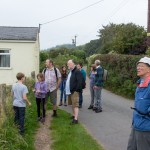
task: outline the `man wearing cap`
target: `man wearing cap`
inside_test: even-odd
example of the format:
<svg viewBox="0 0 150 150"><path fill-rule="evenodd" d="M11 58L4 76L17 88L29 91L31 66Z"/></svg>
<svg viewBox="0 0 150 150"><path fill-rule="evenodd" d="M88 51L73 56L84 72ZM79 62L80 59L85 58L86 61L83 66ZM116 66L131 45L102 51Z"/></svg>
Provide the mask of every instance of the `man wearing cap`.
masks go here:
<svg viewBox="0 0 150 150"><path fill-rule="evenodd" d="M141 77L140 78L137 83L137 86L135 94L135 101L134 108L131 108L134 110L133 114L132 129L128 143L128 145L127 150L149 150L150 148L150 58L148 57L144 57L139 60L137 64L137 76Z"/></svg>

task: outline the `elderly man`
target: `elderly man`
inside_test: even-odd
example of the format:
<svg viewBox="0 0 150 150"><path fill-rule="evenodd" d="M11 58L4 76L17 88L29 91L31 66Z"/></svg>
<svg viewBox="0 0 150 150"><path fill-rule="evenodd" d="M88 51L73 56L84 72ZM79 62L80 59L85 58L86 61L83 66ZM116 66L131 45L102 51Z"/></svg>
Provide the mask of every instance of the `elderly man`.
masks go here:
<svg viewBox="0 0 150 150"><path fill-rule="evenodd" d="M129 140L127 150L149 150L150 148L150 58L146 57L144 57L139 60L137 64L137 76L141 78L137 81L137 86L135 94L135 104L133 109L134 109L133 115L132 128L132 129Z"/></svg>
<svg viewBox="0 0 150 150"><path fill-rule="evenodd" d="M53 106L53 113L52 117L56 117L57 115L57 91L60 85L61 79L61 75L60 71L56 68L55 68L52 60L48 59L46 61L46 67L43 71L43 72L45 76L45 81L47 85L47 92L48 90L46 98L46 100L49 96L50 98L50 100Z"/></svg>
<svg viewBox="0 0 150 150"><path fill-rule="evenodd" d="M95 60L96 70L95 78L94 83L94 87L93 87L95 95L95 106L93 107L93 111L94 109L96 113L98 113L102 112L102 105L101 100L102 102L101 97L101 92L103 84L103 69L100 65L100 60Z"/></svg>
<svg viewBox="0 0 150 150"><path fill-rule="evenodd" d="M78 124L78 120L79 104L79 92L83 91L82 90L82 75L81 73L77 68L73 60L69 60L67 63L68 67L69 70L70 68L70 71L67 78L66 85L66 95L68 95L68 105L71 104L72 104L73 115L72 117L73 121L72 119L72 124Z"/></svg>

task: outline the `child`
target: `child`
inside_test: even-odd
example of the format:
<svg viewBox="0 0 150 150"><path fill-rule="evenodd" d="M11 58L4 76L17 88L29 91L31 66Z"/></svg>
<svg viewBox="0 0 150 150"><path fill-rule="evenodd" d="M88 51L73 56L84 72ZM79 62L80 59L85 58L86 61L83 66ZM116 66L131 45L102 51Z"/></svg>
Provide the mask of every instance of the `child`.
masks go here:
<svg viewBox="0 0 150 150"><path fill-rule="evenodd" d="M15 124L19 126L19 131L22 136L24 133L24 125L25 115L25 111L26 103L30 106L31 104L28 99L26 95L28 93L28 89L27 88L23 83L25 80L25 75L22 73L17 73L16 77L18 81L17 82L13 84L12 88L13 104L14 111L15 115L14 120Z"/></svg>
<svg viewBox="0 0 150 150"><path fill-rule="evenodd" d="M45 82L44 81L44 75L41 73L40 72L37 76L38 82L35 83L35 86L33 91L34 91L36 99L37 108L37 112L38 118L37 120L43 122L44 124L45 120L45 99L47 91L47 87ZM41 105L42 107L42 115L41 117L40 107Z"/></svg>
<svg viewBox="0 0 150 150"><path fill-rule="evenodd" d="M59 106L62 106L63 94L64 96L64 106L67 106L66 99L66 95L65 90L67 75L67 70L65 66L62 66L61 73L61 75L62 79L61 77L60 91L61 91L60 96L60 102Z"/></svg>

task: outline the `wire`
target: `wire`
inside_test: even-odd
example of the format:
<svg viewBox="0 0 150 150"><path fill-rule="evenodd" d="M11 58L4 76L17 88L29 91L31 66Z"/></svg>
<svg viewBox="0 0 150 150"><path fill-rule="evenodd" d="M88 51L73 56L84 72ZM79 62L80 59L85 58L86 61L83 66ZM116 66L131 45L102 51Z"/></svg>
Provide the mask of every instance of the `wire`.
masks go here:
<svg viewBox="0 0 150 150"><path fill-rule="evenodd" d="M101 0L99 1L98 1L81 9L77 11L71 13L67 15L54 19L44 23L43 23L39 25L44 25L49 23L54 22L58 20L60 20L67 17L71 16L80 12L86 9L88 9L88 8L93 6L105 0Z"/></svg>

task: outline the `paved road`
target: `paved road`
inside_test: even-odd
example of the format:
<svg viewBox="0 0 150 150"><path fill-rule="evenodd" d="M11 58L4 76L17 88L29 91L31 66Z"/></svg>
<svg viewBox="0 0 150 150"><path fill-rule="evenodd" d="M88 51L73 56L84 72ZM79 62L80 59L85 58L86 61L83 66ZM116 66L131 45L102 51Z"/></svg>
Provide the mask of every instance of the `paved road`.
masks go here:
<svg viewBox="0 0 150 150"><path fill-rule="evenodd" d="M87 109L90 103L90 98L89 85L89 81L87 81L87 87L84 91L84 100L83 107L84 108L80 109L79 116L79 122L81 122L86 128L89 132L105 149L106 150L126 150L127 145L130 132L131 128L132 116L132 111L129 107L133 106L133 101L124 98L120 96L118 96L108 91L103 89L102 91L103 107L103 112L101 113L97 113L97 114L91 110ZM60 107L68 112L72 112L71 108L70 106L66 107L62 106Z"/></svg>

